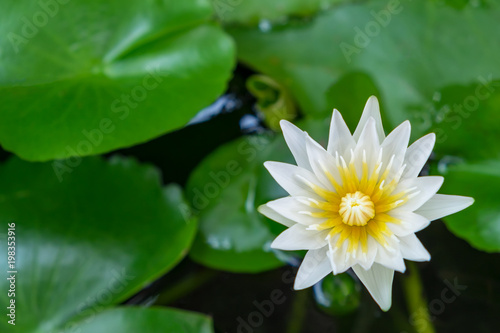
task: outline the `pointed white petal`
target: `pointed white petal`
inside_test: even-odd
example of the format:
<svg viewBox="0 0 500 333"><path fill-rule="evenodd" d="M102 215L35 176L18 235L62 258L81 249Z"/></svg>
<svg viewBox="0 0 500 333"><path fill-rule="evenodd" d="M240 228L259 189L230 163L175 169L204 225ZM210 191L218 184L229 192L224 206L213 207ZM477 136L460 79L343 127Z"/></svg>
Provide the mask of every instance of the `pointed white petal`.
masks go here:
<svg viewBox="0 0 500 333"><path fill-rule="evenodd" d="M468 207L474 203L474 199L470 197L451 195L436 194L425 203L417 210L415 212L423 216L432 221L433 220L439 219L445 216L453 214L464 209Z"/></svg>
<svg viewBox="0 0 500 333"><path fill-rule="evenodd" d="M396 236L401 237L409 235L421 230L425 228L430 224L430 220L420 215L413 212L398 212L389 212L389 215L396 218L401 221L398 223L386 223L389 228Z"/></svg>
<svg viewBox="0 0 500 333"><path fill-rule="evenodd" d="M360 147L368 151L375 150L371 148L374 146L379 147L380 143L376 130L376 121L370 117L366 122L366 124L358 139L357 143L356 148Z"/></svg>
<svg viewBox="0 0 500 333"><path fill-rule="evenodd" d="M321 212L320 210L310 207L307 203L310 199L306 197L286 197L278 199L268 202L267 204L270 208L280 214L286 218L301 224L304 225L309 226L313 224L319 224L325 221L327 218L319 218L311 216L309 213L316 212Z"/></svg>
<svg viewBox="0 0 500 333"><path fill-rule="evenodd" d="M327 150L333 157L337 151L339 155L342 155L354 148L356 143L351 134L349 129L346 124L338 110L334 110L333 113L330 128L329 138Z"/></svg>
<svg viewBox="0 0 500 333"><path fill-rule="evenodd" d="M404 121L387 136L384 140L381 145L384 149L384 153L391 155L395 154L399 155L400 154L405 154L408 144L410 136L411 130L411 126L409 121Z"/></svg>
<svg viewBox="0 0 500 333"><path fill-rule="evenodd" d="M277 183L291 195L294 196L305 196L317 199L321 199L311 187L317 186L321 187L317 177L311 172L305 169L286 163L268 161L263 164L268 170Z"/></svg>
<svg viewBox="0 0 500 333"><path fill-rule="evenodd" d="M375 259L375 263L378 263L386 267L403 273L406 269L402 254L401 255L399 240L395 238L388 238L387 240L389 243L388 249L382 246L379 246Z"/></svg>
<svg viewBox="0 0 500 333"><path fill-rule="evenodd" d="M368 166L369 174L375 168L379 157L380 150L380 146L378 137L376 131L376 124L374 118L369 118L357 142L356 148L354 150L354 160L358 177L361 177L362 167L362 163L365 158ZM349 154L349 159L345 161L349 163L351 154Z"/></svg>
<svg viewBox="0 0 500 333"><path fill-rule="evenodd" d="M431 133L416 141L407 149L404 162L406 165L405 171L403 173L402 178L410 178L417 177L428 159L431 153L435 143L436 137L435 133Z"/></svg>
<svg viewBox="0 0 500 333"><path fill-rule="evenodd" d="M411 128L409 121L405 121L390 133L385 140L382 142L381 147L383 152L382 161L384 170L388 165L391 159L393 159L388 181L392 180L392 176L398 172L401 168L403 164L405 155L407 149L410 136Z"/></svg>
<svg viewBox="0 0 500 333"><path fill-rule="evenodd" d="M296 222L289 219L283 216L268 206L267 204L263 204L258 207L258 211L262 214L268 218L288 227L290 227L296 224Z"/></svg>
<svg viewBox="0 0 500 333"><path fill-rule="evenodd" d="M400 237L400 245L402 256L406 259L414 261L430 261L430 254L425 248L415 234L411 234L404 237Z"/></svg>
<svg viewBox="0 0 500 333"><path fill-rule="evenodd" d="M375 120L376 131L378 138L379 142L383 141L385 137L385 134L383 129L379 107L379 102L375 96L371 96L368 100L366 104L359 122L357 127L353 135L354 140L357 142L359 139L364 128L370 117Z"/></svg>
<svg viewBox="0 0 500 333"><path fill-rule="evenodd" d="M342 183L340 174L336 165L335 158L316 142L312 138L308 137L306 140L306 147L309 159L309 163L314 173L325 188L331 191L335 191L331 181L328 177L327 172L340 186Z"/></svg>
<svg viewBox="0 0 500 333"><path fill-rule="evenodd" d="M413 196L405 203L401 206L393 210L394 212L409 211L414 211L419 208L432 197L434 196L441 186L444 180L443 176L426 176L422 177L414 178L404 180L400 182L394 193L397 193L401 190L410 189L414 187L417 189L412 192L418 191L418 193Z"/></svg>
<svg viewBox="0 0 500 333"><path fill-rule="evenodd" d="M378 252L378 247L379 247L377 243L373 237L368 237L368 245L367 247L368 249L365 260L362 261L357 263L362 266L365 270L369 269L373 264L375 259Z"/></svg>
<svg viewBox="0 0 500 333"><path fill-rule="evenodd" d="M328 235L328 230L319 231L311 230L307 230L305 226L297 224L282 232L271 244L271 248L285 250L303 250L318 249L324 247L327 243L326 238Z"/></svg>
<svg viewBox="0 0 500 333"><path fill-rule="evenodd" d="M296 126L289 122L290 121L282 120L279 122L283 132L284 138L298 166L306 169L311 170L306 150L305 141L307 134Z"/></svg>
<svg viewBox="0 0 500 333"><path fill-rule="evenodd" d="M297 273L294 286L294 290L299 290L307 288L317 283L327 275L333 271L330 265L330 262L326 255L327 247L321 249L308 251Z"/></svg>
<svg viewBox="0 0 500 333"><path fill-rule="evenodd" d="M335 275L342 273L349 269L352 266L353 262L352 258L348 255L347 251L348 247L348 241L346 241L339 247L335 246L340 236L336 234L336 236L330 239L328 243L329 245L329 251L327 254L330 260L334 276Z"/></svg>
<svg viewBox="0 0 500 333"><path fill-rule="evenodd" d="M340 247L336 246L337 242L340 237L338 234L328 240L330 250L328 254L330 259L334 275L336 275L344 272L353 266L358 264L367 269L371 267L375 260L380 246L372 236L368 236L368 249L367 253L364 253L360 244L354 253L354 251L350 252L348 250L349 244L348 240L342 243Z"/></svg>
<svg viewBox="0 0 500 333"><path fill-rule="evenodd" d="M394 274L394 270L385 267L376 263L368 270L364 270L361 266L357 265L353 266L353 270L358 277L368 290L371 295L383 311L387 311L391 307L392 301L392 286Z"/></svg>

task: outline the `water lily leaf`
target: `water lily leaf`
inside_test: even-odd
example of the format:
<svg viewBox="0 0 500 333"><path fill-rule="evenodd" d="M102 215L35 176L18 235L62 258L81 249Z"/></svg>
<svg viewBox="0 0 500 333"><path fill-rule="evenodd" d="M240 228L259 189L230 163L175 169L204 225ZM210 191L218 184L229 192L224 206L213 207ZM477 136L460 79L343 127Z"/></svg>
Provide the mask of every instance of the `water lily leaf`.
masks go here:
<svg viewBox="0 0 500 333"><path fill-rule="evenodd" d="M0 109L0 141L3 147L28 160L39 161L97 154L143 142L185 125L199 110L213 102L224 90L234 64L234 48L232 40L218 27L210 22L213 12L209 0L124 1L49 1L28 0L21 2L3 2L0 6L0 32L3 37L0 41L0 94L2 98Z"/></svg>
<svg viewBox="0 0 500 333"><path fill-rule="evenodd" d="M216 15L225 23L229 23L250 24L255 25L264 19L268 23L276 21L282 22L290 16L306 16L315 14L318 11L330 7L334 4L341 2L345 0L311 0L307 1L295 0L275 0L271 1L265 0L254 0L250 1L240 0L212 0L213 5Z"/></svg>
<svg viewBox="0 0 500 333"><path fill-rule="evenodd" d="M195 212L199 212L200 225L198 234L194 242L190 255L194 260L210 267L237 272L256 272L278 267L282 264L271 251L269 246L274 236L270 228L270 222L256 210L259 205L266 202L263 196L279 196L283 194L278 186L273 186L269 181L263 190L262 179L265 175L262 165L270 151L271 138L267 136L254 136L241 138L223 146L207 157L192 173L186 187L186 192Z"/></svg>
<svg viewBox="0 0 500 333"><path fill-rule="evenodd" d="M280 126L279 124L280 120L285 119L289 121L293 120L297 115L296 109L292 98L289 94L287 90L271 78L263 75L252 75L246 82L247 89L257 98L256 109L263 115L265 124L272 130L279 130Z"/></svg>
<svg viewBox="0 0 500 333"><path fill-rule="evenodd" d="M489 81L485 76L473 84L465 86L456 85L444 88L439 94L439 99L434 102L428 113L422 114L421 125L430 127L430 131L436 133L436 142L435 151L443 155L451 155L465 158L469 161L487 159L500 159L500 151L499 147L500 135L498 128L500 121L500 81Z"/></svg>
<svg viewBox="0 0 500 333"><path fill-rule="evenodd" d="M477 81L480 76L494 80L500 78L500 44L496 41L500 28L497 22L500 14L500 5L491 1L477 6L468 6L459 11L439 1L395 1L377 0L339 6L318 16L311 22L274 27L267 32L254 28L234 27L229 30L236 40L239 60L288 87L304 113L317 116L329 114L336 105L329 94L330 87L341 79L346 73L353 72L363 73L371 79L379 91L382 104L392 127L407 119L416 120L429 111L428 105L439 90L453 84L469 84ZM417 128L414 132L415 138L425 129Z"/></svg>
<svg viewBox="0 0 500 333"><path fill-rule="evenodd" d="M129 307L125 308L118 308L105 311L76 324L71 330L58 332L59 333L69 333L73 332L88 333L102 333L115 332L126 333L149 332L171 332L194 333L213 333L211 318L204 315L177 309L161 308L140 308Z"/></svg>
<svg viewBox="0 0 500 333"><path fill-rule="evenodd" d="M349 72L341 77L336 83L329 87L327 94L329 101L329 105L340 111L344 120L353 133L358 123L369 95L379 96L380 93L372 79L367 74L360 72ZM385 105L381 105L383 123L386 123L385 118Z"/></svg>
<svg viewBox="0 0 500 333"><path fill-rule="evenodd" d="M475 199L475 203L463 211L444 218L447 227L456 235L464 239L477 249L489 252L500 252L500 208L498 204L498 188L500 188L500 160L492 160L473 164L463 164L451 166L442 172L445 177L445 181L441 193L450 193L461 194L473 197Z"/></svg>
<svg viewBox="0 0 500 333"><path fill-rule="evenodd" d="M158 171L150 166L141 165L131 159L115 158L108 162L98 158L86 158L61 183L55 175L51 163L29 163L13 157L0 167L0 222L3 227L0 231L0 239L7 240L7 223L15 223L15 264L8 269L2 260L2 271L16 270L16 325L12 326L5 320L0 321L0 332L52 333L58 329L68 329L69 321L76 317L81 318L89 317L106 307L125 300L174 266L187 252L196 231L196 221L189 217L189 213L180 188L172 185L162 189ZM5 278L0 281L1 290L8 290L8 282ZM1 246L0 255L7 259L7 246ZM5 292L2 297L2 304L9 301Z"/></svg>
<svg viewBox="0 0 500 333"><path fill-rule="evenodd" d="M186 187L187 196L199 218L199 230L190 253L191 258L202 264L213 268L236 272L258 272L278 267L283 264L268 247L277 234L284 230L283 226L266 218L255 210L258 206L274 199L288 195L285 191L275 182L264 167L263 162L270 160L293 163L293 158L280 133L274 137L262 135L243 137L221 147L208 156L192 173ZM328 134L328 122L315 120L306 120L298 125L314 137L325 134L320 141L324 145Z"/></svg>

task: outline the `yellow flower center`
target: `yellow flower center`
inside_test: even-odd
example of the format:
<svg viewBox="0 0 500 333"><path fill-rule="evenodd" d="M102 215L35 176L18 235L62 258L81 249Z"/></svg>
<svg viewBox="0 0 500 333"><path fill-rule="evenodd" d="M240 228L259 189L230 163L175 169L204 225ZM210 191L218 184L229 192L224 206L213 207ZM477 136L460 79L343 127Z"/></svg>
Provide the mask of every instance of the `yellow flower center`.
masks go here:
<svg viewBox="0 0 500 333"><path fill-rule="evenodd" d="M339 249L346 240L349 245L346 251L355 253L360 246L363 253L368 251L368 237L372 237L375 241L383 246L388 246L388 240L393 234L387 224L400 224L400 220L390 215L389 212L405 203L410 197L416 194L415 188L408 189L401 191L395 191L404 167L402 167L394 176L389 175L393 162L394 155L386 165L382 165L381 151L375 165L370 168L366 160L366 156L364 152L360 172L356 170L353 157L348 165L341 156L336 155L336 166L340 176L341 182L336 181L326 166L322 166L326 177L330 180L334 190L329 190L306 181L303 182L320 196L321 200L310 199L307 203L315 212L302 212L308 215L323 219L320 223L309 226L310 230L330 230L328 238L337 240L331 245Z"/></svg>
<svg viewBox="0 0 500 333"><path fill-rule="evenodd" d="M352 226L365 226L369 221L375 217L375 209L374 204L368 196L359 191L354 192L356 193L348 193L341 199L339 213L342 219L343 223Z"/></svg>

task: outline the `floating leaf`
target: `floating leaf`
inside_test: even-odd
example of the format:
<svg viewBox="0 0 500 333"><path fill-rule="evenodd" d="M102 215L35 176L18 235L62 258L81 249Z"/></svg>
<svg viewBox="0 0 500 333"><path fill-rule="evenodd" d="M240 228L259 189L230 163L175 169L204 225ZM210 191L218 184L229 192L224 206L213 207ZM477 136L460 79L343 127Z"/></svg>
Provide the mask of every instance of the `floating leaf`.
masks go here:
<svg viewBox="0 0 500 333"><path fill-rule="evenodd" d="M380 95L385 113L393 127L406 119L414 120L429 112L428 107L437 92L449 85L476 82L480 76L494 79L500 79L500 42L498 44L500 5L489 0L488 5L468 6L459 11L437 1L395 1L378 0L344 5L317 16L312 22L275 27L265 32L255 28L234 27L229 30L236 40L239 60L288 87L304 113L323 117L329 114L336 105L329 93L329 89L348 73L355 72L362 73L372 80ZM413 135L418 136L426 129L414 128Z"/></svg>
<svg viewBox="0 0 500 333"><path fill-rule="evenodd" d="M199 211L200 228L190 253L194 260L210 267L238 272L256 272L278 267L282 264L271 251L269 247L274 235L270 228L270 221L256 211L256 207L266 201L263 197L277 197L282 192L279 188L263 181L265 177L265 171L262 164L270 150L271 138L264 136L254 136L239 139L221 147L205 159L195 170L190 177L186 190L187 196L191 201L194 211Z"/></svg>
<svg viewBox="0 0 500 333"><path fill-rule="evenodd" d="M278 233L284 230L284 227L258 213L256 208L270 200L287 195L284 191L272 178L264 167L263 162L270 160L292 163L292 157L281 134L274 138L264 135L243 137L221 147L210 155L193 171L186 188L187 196L198 214L200 226L190 256L196 261L213 268L236 272L258 272L278 267L283 264L270 249L269 245ZM306 120L300 124L301 128L309 131L313 136L320 135L324 145L328 134L328 123L316 120Z"/></svg>
<svg viewBox="0 0 500 333"><path fill-rule="evenodd" d="M465 158L469 160L494 159L500 159L500 133L497 128L500 120L500 81L489 81L487 77L481 77L476 83L466 86L450 86L443 89L439 94L439 99L432 104L431 111L422 115L420 124L426 127L430 127L430 131L436 133L436 142L435 151L443 155L450 155Z"/></svg>
<svg viewBox="0 0 500 333"><path fill-rule="evenodd" d="M306 1L298 0L254 0L250 1L240 0L212 0L213 5L216 15L225 23L256 24L264 20L269 24L275 21L281 22L288 19L289 16L305 16L312 15L322 9L325 9L334 4L342 2L344 0L310 0Z"/></svg>
<svg viewBox="0 0 500 333"><path fill-rule="evenodd" d="M0 321L0 332L52 333L56 329L65 329L72 318L92 316L107 306L123 301L172 268L188 251L196 230L196 221L189 217L189 211L178 186L172 185L162 189L158 172L153 167L141 165L130 159L114 158L109 162L96 158L87 158L66 177L63 182L59 182L50 163L28 163L13 157L0 167L0 222L3 227L0 231L0 238L6 241L7 223L15 223L15 266L8 269L16 271L16 326L11 326L4 320ZM8 290L8 282L4 277L0 282L1 290ZM7 258L7 246L1 246L0 255ZM7 296L5 292L2 297L2 305ZM2 263L2 271L7 272L6 267Z"/></svg>
<svg viewBox="0 0 500 333"><path fill-rule="evenodd" d="M500 188L500 160L494 160L490 161L485 161L475 164L462 164L454 166L449 166L443 173L445 180L441 193L460 193L475 198L475 203L462 212L444 218L447 227L456 235L466 240L473 246L478 249L489 252L500 252L500 207L498 204L498 188Z"/></svg>
<svg viewBox="0 0 500 333"><path fill-rule="evenodd" d="M3 147L28 160L41 161L102 153L143 142L185 125L199 110L213 102L224 90L234 64L234 49L232 40L218 27L210 23L212 9L209 0L126 1L47 1L30 0L19 2L3 2L0 6L0 32L3 37L0 41L0 94L2 98L0 109L0 141Z"/></svg>
<svg viewBox="0 0 500 333"><path fill-rule="evenodd" d="M79 323L75 324L70 330L58 332L59 333L71 333L75 332L84 333L101 333L118 332L122 333L153 332L212 333L213 333L211 318L203 315L181 310L165 308L146 308L122 307L102 312L93 317L88 318Z"/></svg>

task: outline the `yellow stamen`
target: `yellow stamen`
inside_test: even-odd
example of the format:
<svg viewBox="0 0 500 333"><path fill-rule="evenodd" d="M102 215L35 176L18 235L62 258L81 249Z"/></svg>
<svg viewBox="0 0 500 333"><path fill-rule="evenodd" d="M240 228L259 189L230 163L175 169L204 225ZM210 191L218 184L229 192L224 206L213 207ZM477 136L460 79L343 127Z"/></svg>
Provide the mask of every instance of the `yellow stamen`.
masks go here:
<svg viewBox="0 0 500 333"><path fill-rule="evenodd" d="M356 170L354 151L351 150L351 157L348 165L342 155L335 154L335 166L329 167L336 167L340 178L335 180L332 173L325 164L320 166L327 178L331 183L334 190L326 189L302 179L302 181L321 197L321 201L312 199L302 202L314 210L307 212L299 212L319 219L318 223L307 227L311 230L329 230L328 237L334 250L346 245L346 259L350 256L357 257L357 251L361 249L362 255L366 257L369 237L388 249L390 238L395 237L387 224L398 224L402 221L389 215L387 212L402 205L418 192L416 187L395 193L405 166L397 171L392 170L395 163L395 155L391 156L387 164L382 163L382 149L379 150L376 163L370 167L367 161L366 151L362 150L362 159L361 170Z"/></svg>
<svg viewBox="0 0 500 333"><path fill-rule="evenodd" d="M375 216L375 211L373 203L368 196L358 191L354 193L349 193L342 198L339 209L339 213L342 218L343 222L351 226L363 226L367 224L369 220Z"/></svg>

